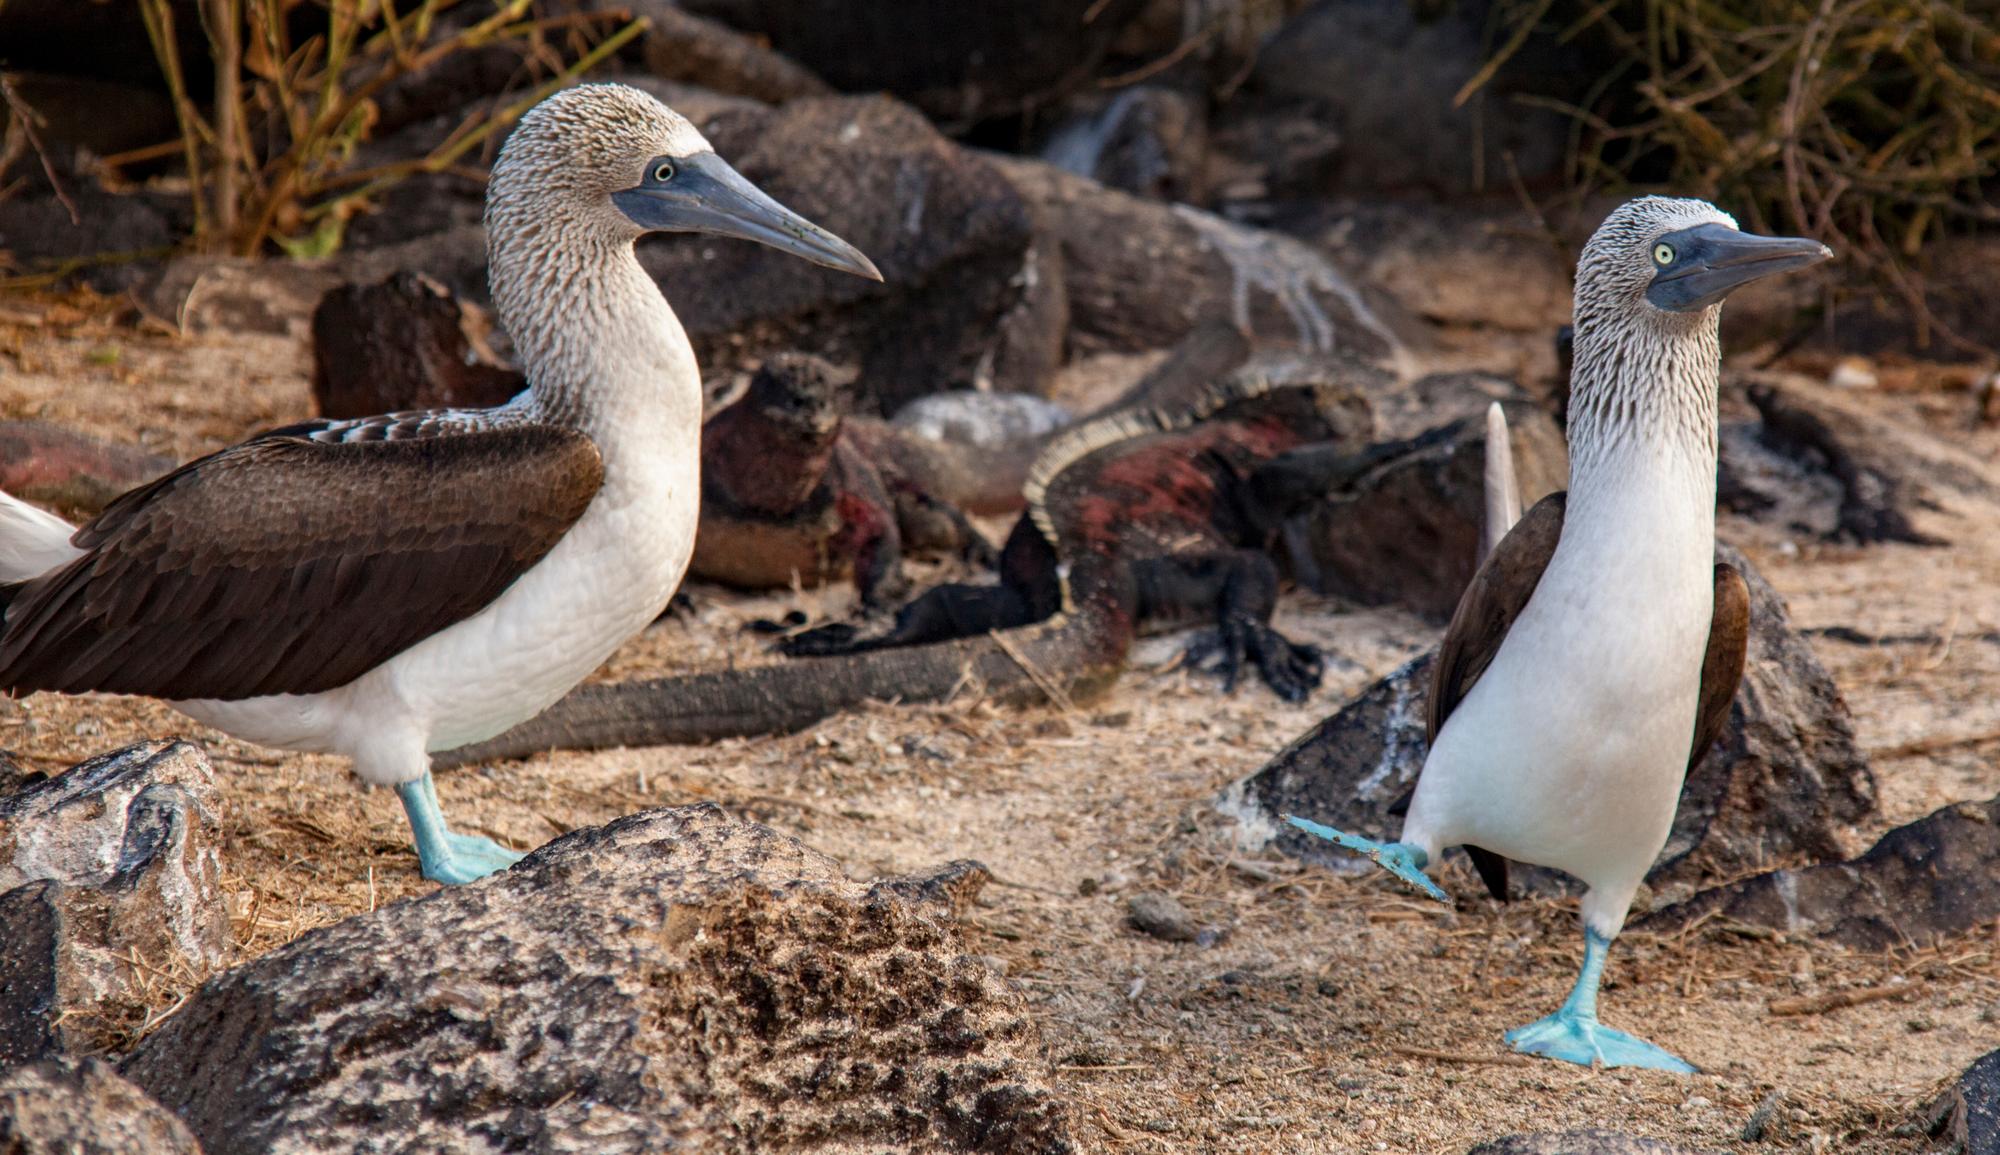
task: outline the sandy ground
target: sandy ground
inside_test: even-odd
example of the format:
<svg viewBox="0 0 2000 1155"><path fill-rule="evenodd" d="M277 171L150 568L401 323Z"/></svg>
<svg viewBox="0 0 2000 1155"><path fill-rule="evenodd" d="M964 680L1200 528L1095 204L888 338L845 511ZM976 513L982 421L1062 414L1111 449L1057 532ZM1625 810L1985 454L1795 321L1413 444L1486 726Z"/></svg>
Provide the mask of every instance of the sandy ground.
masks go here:
<svg viewBox="0 0 2000 1155"><path fill-rule="evenodd" d="M1177 638L1152 639L1109 697L1074 711L997 709L981 702L868 710L789 737L676 748L553 756L442 775L439 790L453 821L524 847L640 808L705 799L797 835L866 879L971 857L996 874L967 928L971 948L998 961L1039 1014L1056 1080L1074 1102L1078 1137L1087 1151L1458 1151L1507 1131L1597 1125L1732 1151L1753 1108L1774 1101L1763 1151L1905 1152L1925 1148L1905 1124L1935 1084L2000 1042L2000 927L1883 957L1705 927L1681 939L1628 934L1615 949L1603 1003L1608 1022L1645 1034L1704 1068L1695 1078L1586 1070L1509 1055L1498 1034L1553 1009L1571 982L1580 946L1571 903L1487 901L1470 877L1447 875L1457 911L1419 903L1378 876L1350 879L1241 851L1210 800L1355 691L1429 642L1436 628L1410 616L1290 595L1278 624L1333 653L1327 684L1309 703L1288 707L1254 684L1229 697L1176 667ZM1786 596L1801 628L1848 627L1890 642L1814 641L1848 697L1881 779L1883 810L1856 845L1948 802L2000 793L2000 528L1989 520L1943 516L1931 525L1956 541L1950 549L1828 547L1734 520L1723 525ZM271 754L203 730L156 703L116 698L0 700L0 745L44 771L143 737L180 734L204 741L221 765L228 808L224 862L239 957L251 958L312 928L425 890L393 794L361 788L336 759ZM308 411L301 347L284 336L186 336L97 303L0 302L0 417L43 417L187 457ZM692 608L634 640L605 673L618 677L762 658L741 623L791 603L695 586ZM1991 458L2000 433L1972 431L1966 395L1879 395L1879 404ZM1144 889L1174 893L1211 933L1200 943L1161 943L1125 926L1126 900ZM1909 994L1819 1015L1774 1015L1774 999L1903 982ZM130 1034L172 1009L186 988L163 977L147 1007L119 1009Z"/></svg>

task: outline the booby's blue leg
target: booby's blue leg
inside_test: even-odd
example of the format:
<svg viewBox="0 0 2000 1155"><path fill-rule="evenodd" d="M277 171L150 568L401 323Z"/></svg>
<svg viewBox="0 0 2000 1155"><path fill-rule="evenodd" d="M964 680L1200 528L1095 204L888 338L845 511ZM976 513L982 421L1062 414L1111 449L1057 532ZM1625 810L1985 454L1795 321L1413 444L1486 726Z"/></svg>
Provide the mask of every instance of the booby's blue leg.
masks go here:
<svg viewBox="0 0 2000 1155"><path fill-rule="evenodd" d="M410 824L424 877L450 885L467 883L512 865L524 856L483 837L453 833L446 827L431 774L427 771L421 779L396 786Z"/></svg>
<svg viewBox="0 0 2000 1155"><path fill-rule="evenodd" d="M1386 844L1342 832L1318 823L1291 815L1284 815L1286 821L1297 828L1366 856L1402 880L1423 891L1429 896L1449 905L1452 900L1422 869L1428 862L1428 854L1419 847L1401 842Z"/></svg>
<svg viewBox="0 0 2000 1155"><path fill-rule="evenodd" d="M1557 1012L1530 1025L1508 1031L1504 1037L1518 1051L1589 1066L1648 1068L1686 1074L1698 1073L1695 1067L1653 1044L1626 1033L1602 1025L1596 1018L1596 1001L1609 941L1587 928L1585 957L1579 977L1567 1000Z"/></svg>

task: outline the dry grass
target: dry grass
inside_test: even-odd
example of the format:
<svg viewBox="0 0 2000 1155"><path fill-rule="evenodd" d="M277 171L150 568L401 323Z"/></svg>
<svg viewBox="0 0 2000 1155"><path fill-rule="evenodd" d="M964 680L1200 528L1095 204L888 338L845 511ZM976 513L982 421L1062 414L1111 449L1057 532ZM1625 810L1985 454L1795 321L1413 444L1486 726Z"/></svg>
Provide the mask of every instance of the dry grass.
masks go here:
<svg viewBox="0 0 2000 1155"><path fill-rule="evenodd" d="M1992 185L2000 170L2000 9L1956 0L1610 0L1510 0L1496 9L1496 27L1511 29L1488 66L1460 96L1463 100L1532 35L1601 43L1605 69L1582 101L1556 106L1574 118L1571 181L1582 188L1619 187L1638 173L1665 171L1677 188L1743 208L1749 225L1825 239L1903 299L1914 318L1950 346L1992 354L1972 337L1937 324L1923 303L1924 242L1949 233L2000 226Z"/></svg>
<svg viewBox="0 0 2000 1155"><path fill-rule="evenodd" d="M215 82L205 109L198 105L175 41L175 6L168 0L138 0L181 125L179 140L107 160L111 168L178 152L195 218L193 244L206 251L255 255L274 243L293 255L325 255L338 247L345 222L394 182L415 173L445 171L549 93L601 62L642 30L644 23L596 12L537 17L531 0L500 0L480 19L452 20L462 0L204 0L200 12ZM531 90L500 108L475 107L445 141L421 157L363 170L352 159L376 121L375 97L396 80L437 67L456 54L504 43L520 49ZM295 41L293 31L300 11L313 14L314 32ZM615 23L618 27L592 45L592 35Z"/></svg>

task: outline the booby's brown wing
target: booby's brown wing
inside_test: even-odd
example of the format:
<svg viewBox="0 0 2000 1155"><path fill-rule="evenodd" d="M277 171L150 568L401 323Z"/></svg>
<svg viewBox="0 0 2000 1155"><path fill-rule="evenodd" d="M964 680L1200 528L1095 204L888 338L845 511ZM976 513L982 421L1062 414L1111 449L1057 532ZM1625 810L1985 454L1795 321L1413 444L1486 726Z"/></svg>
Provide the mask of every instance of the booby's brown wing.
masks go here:
<svg viewBox="0 0 2000 1155"><path fill-rule="evenodd" d="M1458 605L1435 664L1427 720L1428 737L1433 743L1447 718L1488 667L1516 618L1529 601L1554 551L1562 528L1566 494L1557 493L1543 499L1509 532L1475 576ZM1747 583L1733 567L1719 562L1714 569L1714 612L1702 669L1696 724L1687 769L1693 771L1725 727L1746 662L1750 601ZM1489 892L1504 902L1507 898L1507 859L1482 847L1465 847Z"/></svg>
<svg viewBox="0 0 2000 1155"><path fill-rule="evenodd" d="M1714 593L1711 631L1704 657L1695 730L1687 767L1689 774L1702 761L1727 725L1732 705L1746 666L1751 600L1747 583L1739 571L1725 562L1714 566Z"/></svg>
<svg viewBox="0 0 2000 1155"><path fill-rule="evenodd" d="M480 611L547 553L584 512L603 481L603 463L594 444L580 433L523 419L482 420L486 414L437 413L287 427L198 460L118 499L73 537L84 556L44 576L1 588L0 687L13 691L110 691L176 699L235 699L279 693L314 693L341 686L417 642Z"/></svg>
<svg viewBox="0 0 2000 1155"><path fill-rule="evenodd" d="M1489 666L1513 624L1530 599L1555 550L1563 524L1566 494L1559 492L1543 498L1514 525L1480 567L1459 601L1434 664L1427 713L1427 737L1434 743L1445 722ZM1465 847L1489 892L1504 902L1507 896L1507 859L1482 848Z"/></svg>

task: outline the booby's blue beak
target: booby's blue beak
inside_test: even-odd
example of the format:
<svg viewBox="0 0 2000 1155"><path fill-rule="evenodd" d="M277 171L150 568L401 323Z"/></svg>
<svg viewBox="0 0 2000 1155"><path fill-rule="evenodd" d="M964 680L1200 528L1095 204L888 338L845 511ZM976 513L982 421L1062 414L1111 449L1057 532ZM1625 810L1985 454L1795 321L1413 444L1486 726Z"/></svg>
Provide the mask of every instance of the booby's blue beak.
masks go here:
<svg viewBox="0 0 2000 1155"><path fill-rule="evenodd" d="M703 233L755 241L825 267L880 281L884 279L870 260L853 246L802 218L766 195L711 151L680 157L659 157L650 162L641 184L612 194L613 203L632 221L648 230Z"/></svg>
<svg viewBox="0 0 2000 1155"><path fill-rule="evenodd" d="M1694 312L1720 302L1733 291L1757 279L1814 265L1833 256L1831 249L1811 239L1750 235L1720 223L1709 223L1663 235L1655 240L1651 253L1656 273L1645 294L1653 305L1667 311Z"/></svg>

